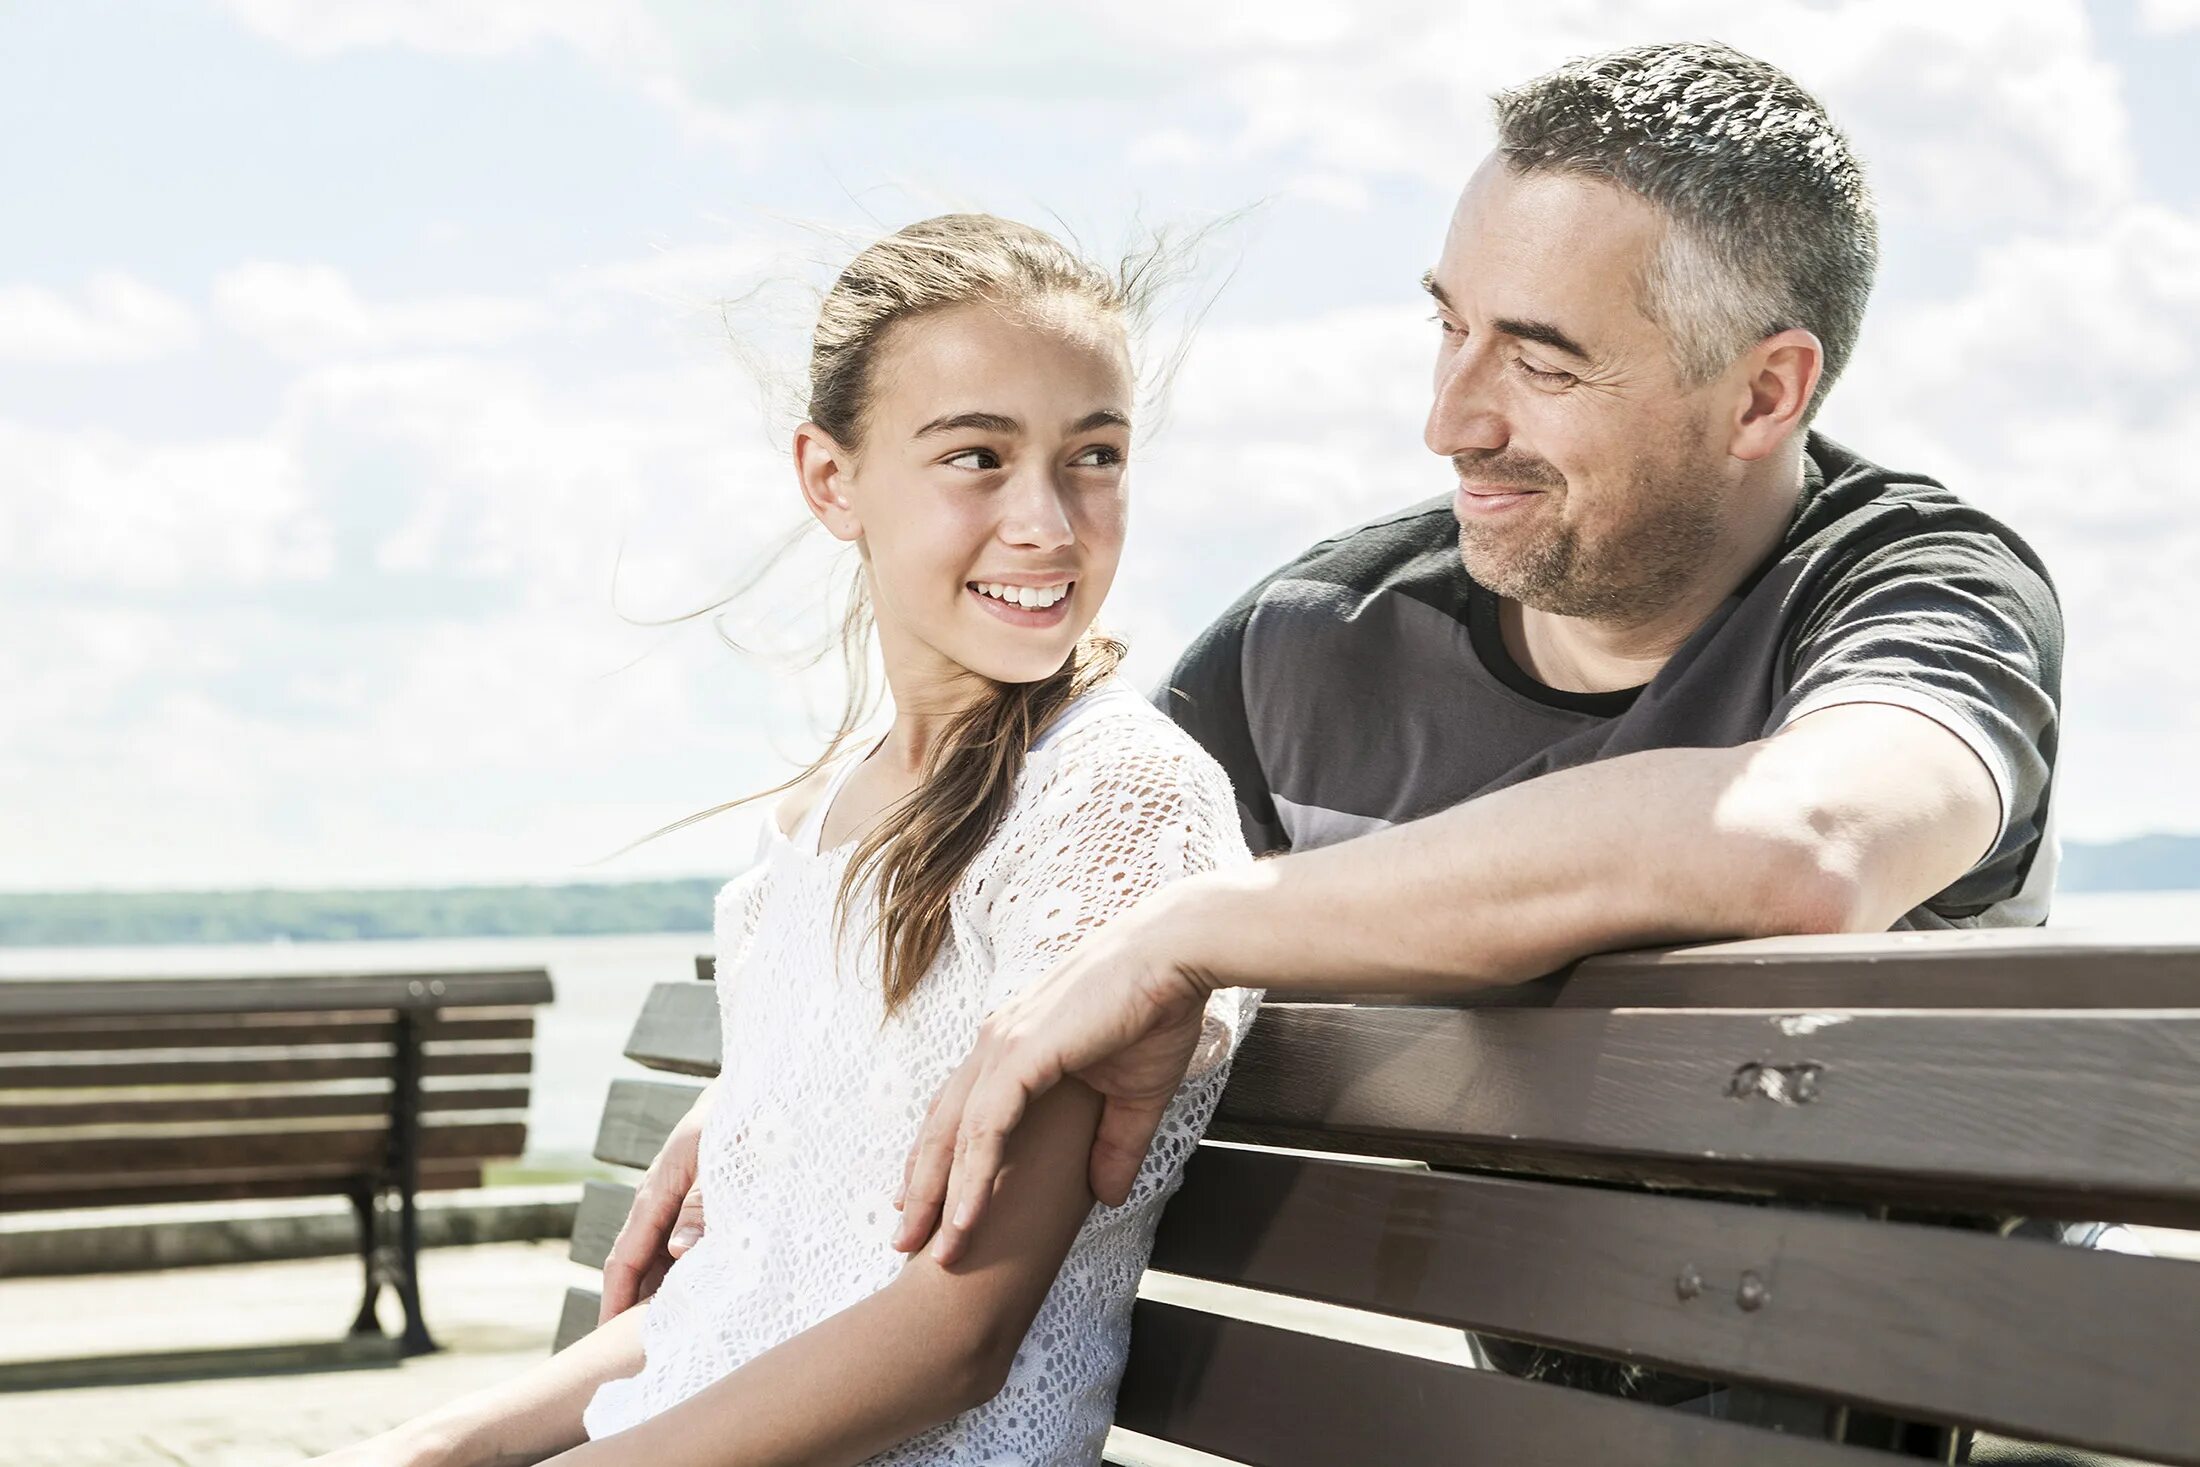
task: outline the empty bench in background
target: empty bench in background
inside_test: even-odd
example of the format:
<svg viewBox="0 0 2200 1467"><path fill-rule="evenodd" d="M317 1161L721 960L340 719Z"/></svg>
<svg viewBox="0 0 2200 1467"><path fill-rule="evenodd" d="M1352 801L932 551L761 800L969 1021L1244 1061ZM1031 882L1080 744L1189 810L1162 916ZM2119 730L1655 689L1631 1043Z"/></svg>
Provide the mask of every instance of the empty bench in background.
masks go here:
<svg viewBox="0 0 2200 1467"><path fill-rule="evenodd" d="M365 1295L347 1338L331 1346L209 1352L230 1369L293 1367L313 1356L410 1356L434 1349L418 1294L418 1192L479 1186L485 1161L518 1157L525 1144L535 1007L553 998L545 971L0 981L0 1212L341 1194L351 1200L358 1224ZM15 1363L0 1372L0 1387L27 1388L190 1368L172 1353L159 1358ZM405 1323L395 1338L384 1336L375 1308L384 1286L398 1295Z"/></svg>
<svg viewBox="0 0 2200 1467"><path fill-rule="evenodd" d="M1458 1006L1269 1004L1251 1029L1209 1133L1157 1236L1149 1293L1140 1302L1116 1421L1129 1431L1249 1463L1296 1467L1469 1462L1764 1467L1901 1460L1853 1442L1890 1418L1970 1429L2165 1463L2200 1463L2200 1264L2088 1250L1926 1219L2028 1216L2200 1227L2200 946L2142 946L2036 930L1789 939L1614 955ZM1523 1341L1825 1403L1809 1430L1782 1432L1275 1327L1184 1278ZM716 1072L716 1009L706 984L670 983L650 994L626 1054L650 1068L698 1077ZM694 1098L692 1082L616 1080L596 1146L602 1160L642 1167ZM577 1216L573 1258L599 1267L632 1196L628 1186L590 1183ZM575 1288L565 1302L559 1345L594 1326L597 1295ZM2007 1441L1981 1439L1980 1459L2084 1461L2082 1453L2025 1457ZM1142 1460L1131 1438L1111 1447L1111 1460Z"/></svg>

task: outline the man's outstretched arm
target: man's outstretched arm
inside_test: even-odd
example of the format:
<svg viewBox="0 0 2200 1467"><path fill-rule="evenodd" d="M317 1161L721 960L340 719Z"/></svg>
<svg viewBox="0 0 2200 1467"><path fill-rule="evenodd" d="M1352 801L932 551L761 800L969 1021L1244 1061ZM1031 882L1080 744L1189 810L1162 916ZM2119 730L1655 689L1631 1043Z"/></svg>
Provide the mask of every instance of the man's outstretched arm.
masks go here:
<svg viewBox="0 0 2200 1467"><path fill-rule="evenodd" d="M1592 952L1695 939L1884 929L1974 866L1996 838L2000 800L1993 780L1967 742L1911 708L1860 703L1823 708L1763 740L1734 748L1652 750L1554 773L1356 841L1196 877L1163 890L1089 939L1071 959L993 1015L976 1050L947 1084L911 1155L897 1246L914 1249L936 1234L935 1252L952 1260L985 1210L1003 1141L1032 1097L1074 1073L1107 1098L1092 1164L1092 1192L1105 1202L1123 1199L1182 1067L1162 1084L1150 1056L1181 1051L1205 994L1218 987L1261 986L1273 997L1331 997L1373 991L1431 997L1535 977Z"/></svg>

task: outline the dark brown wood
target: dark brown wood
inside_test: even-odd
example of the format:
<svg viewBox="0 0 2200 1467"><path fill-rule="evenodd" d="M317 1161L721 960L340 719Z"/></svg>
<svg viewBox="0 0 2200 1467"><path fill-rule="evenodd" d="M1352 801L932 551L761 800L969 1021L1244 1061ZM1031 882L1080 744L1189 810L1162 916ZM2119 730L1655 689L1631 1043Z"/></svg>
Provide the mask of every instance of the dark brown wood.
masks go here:
<svg viewBox="0 0 2200 1467"><path fill-rule="evenodd" d="M0 1210L23 1212L161 1203L327 1196L357 1181L357 1167L341 1164L272 1170L244 1168L215 1173L134 1172L116 1175L49 1178L44 1186L0 1192ZM482 1165L478 1162L428 1160L422 1163L420 1189L424 1192L477 1188L482 1185Z"/></svg>
<svg viewBox="0 0 2200 1467"><path fill-rule="evenodd" d="M1897 1416L1987 1426L2178 1464L2200 1462L2200 1395L2189 1389L2200 1330L2200 1268L2170 1260L2139 1258L1974 1232L1564 1184L1441 1174L1212 1147L1201 1147L1164 1218L1151 1263L1157 1269L1387 1314L1574 1348L1696 1376L1830 1395ZM1746 1308L1741 1289L1752 1278L1759 1288Z"/></svg>
<svg viewBox="0 0 2200 1467"><path fill-rule="evenodd" d="M721 1051L716 988L690 983L661 983L651 989L624 1049L626 1057L655 1070L711 1077L718 1073Z"/></svg>
<svg viewBox="0 0 2200 1467"><path fill-rule="evenodd" d="M701 981L714 981L715 975L715 960L713 956L707 955L699 955L695 959L696 978Z"/></svg>
<svg viewBox="0 0 2200 1467"><path fill-rule="evenodd" d="M52 1103L0 1103L0 1139L10 1130L63 1127L136 1127L175 1122L249 1121L346 1116L388 1116L393 1102L387 1089L346 1093L292 1093L255 1089L238 1095L143 1100L110 1098ZM427 1112L526 1110L531 1099L528 1088L435 1088L422 1091L422 1107Z"/></svg>
<svg viewBox="0 0 2200 1467"><path fill-rule="evenodd" d="M703 1087L672 1082L620 1079L611 1084L593 1153L597 1160L644 1169L652 1161L671 1128L690 1110Z"/></svg>
<svg viewBox="0 0 2200 1467"><path fill-rule="evenodd" d="M2170 1014L1866 1014L1840 1019L1728 1012L1480 1010L1282 1006L1264 1012L1249 1033L1209 1134L1216 1139L1420 1159L1495 1169L1806 1197L1851 1198L2039 1215L2200 1226L2200 1015Z"/></svg>
<svg viewBox="0 0 2200 1467"><path fill-rule="evenodd" d="M1545 980L1465 995L1460 1002L1480 1006L1898 1009L2200 1009L2200 943L2132 943L2110 934L2065 927L1805 936L1681 946L1592 956Z"/></svg>
<svg viewBox="0 0 2200 1467"><path fill-rule="evenodd" d="M1862 1467L1887 1459L1872 1453L1652 1406L1455 1366L1141 1300L1134 1307L1132 1347L1117 1406L1116 1423L1130 1430L1263 1467L1367 1467L1372 1464L1476 1462L1521 1467L1645 1464L1677 1467Z"/></svg>
<svg viewBox="0 0 2200 1467"><path fill-rule="evenodd" d="M74 1172L129 1172L140 1168L185 1173L199 1169L280 1168L338 1164L362 1174L378 1166L389 1144L387 1122L372 1127L89 1138L48 1141L0 1141L0 1207L14 1189L36 1190ZM424 1124L420 1133L422 1156L481 1158L518 1156L524 1145L526 1126L515 1123Z"/></svg>
<svg viewBox="0 0 2200 1467"><path fill-rule="evenodd" d="M109 1019L19 1020L0 1028L0 1053L82 1053L121 1050L270 1047L312 1045L392 1045L398 1033L393 1016L342 1023L311 1014L158 1016L122 1024ZM432 1019L421 1026L426 1043L523 1040L533 1037L532 1017L455 1020Z"/></svg>
<svg viewBox="0 0 2200 1467"><path fill-rule="evenodd" d="M546 1004L555 996L547 973L539 969L419 974L313 974L243 977L180 977L103 979L0 979L0 1019L66 1015L126 1015L366 1009L419 1009Z"/></svg>
<svg viewBox="0 0 2200 1467"><path fill-rule="evenodd" d="M569 1251L571 1261L600 1270L609 1254L612 1245L631 1208L636 1189L630 1185L595 1180L585 1181L582 1197L578 1205Z"/></svg>
<svg viewBox="0 0 2200 1467"><path fill-rule="evenodd" d="M563 1299L552 1347L554 1354L591 1332L596 1327L601 1298L600 1291L569 1287Z"/></svg>
<svg viewBox="0 0 2200 1467"><path fill-rule="evenodd" d="M0 1090L178 1085L252 1085L345 1079L390 1078L395 1074L395 1055L386 1052L306 1058L236 1058L217 1054L202 1054L186 1059L78 1063L55 1058L0 1065ZM423 1075L529 1074L531 1067L531 1050L497 1052L429 1052L422 1060Z"/></svg>

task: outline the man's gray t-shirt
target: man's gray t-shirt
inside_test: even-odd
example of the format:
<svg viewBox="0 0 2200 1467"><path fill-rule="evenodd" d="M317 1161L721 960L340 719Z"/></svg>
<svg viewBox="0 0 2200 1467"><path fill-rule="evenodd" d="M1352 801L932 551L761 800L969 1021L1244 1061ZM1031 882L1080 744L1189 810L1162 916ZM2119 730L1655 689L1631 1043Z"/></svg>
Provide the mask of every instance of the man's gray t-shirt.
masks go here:
<svg viewBox="0 0 2200 1467"><path fill-rule="evenodd" d="M1416 818L1551 771L1652 748L1730 747L1768 736L1806 713L1848 702L1898 703L1935 720L1965 741L1992 775L2001 803L2000 829L1989 853L1963 877L1905 916L1899 927L2036 925L2044 920L2057 855L2049 815L2060 693L2062 631L2059 607L2040 559L2009 529L1924 476L1884 471L1816 433L1807 439L1804 488L1784 542L1642 688L1587 695L1544 687L1514 663L1498 629L1498 598L1466 573L1448 496L1322 542L1254 587L1187 650L1156 701L1223 763L1236 789L1248 841L1256 853L1316 847Z"/></svg>

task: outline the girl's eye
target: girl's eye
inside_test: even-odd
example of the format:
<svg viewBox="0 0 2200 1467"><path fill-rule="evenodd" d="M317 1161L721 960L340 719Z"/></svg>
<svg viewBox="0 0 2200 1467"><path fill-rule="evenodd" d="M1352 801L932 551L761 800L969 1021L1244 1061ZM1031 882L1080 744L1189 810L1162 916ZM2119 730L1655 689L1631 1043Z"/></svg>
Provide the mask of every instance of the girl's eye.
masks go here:
<svg viewBox="0 0 2200 1467"><path fill-rule="evenodd" d="M996 469L1002 465L999 455L991 448L975 447L959 451L944 458L942 462L949 465L981 471ZM977 462L961 463L960 460L978 460Z"/></svg>
<svg viewBox="0 0 2200 1467"><path fill-rule="evenodd" d="M1113 466L1122 462L1123 454L1111 445L1094 445L1078 455L1072 462L1073 466L1090 467L1100 467Z"/></svg>
<svg viewBox="0 0 2200 1467"><path fill-rule="evenodd" d="M1577 380L1574 374L1563 371L1541 369L1533 365L1526 358L1517 358L1516 363L1521 371L1540 384L1553 387L1570 384Z"/></svg>

